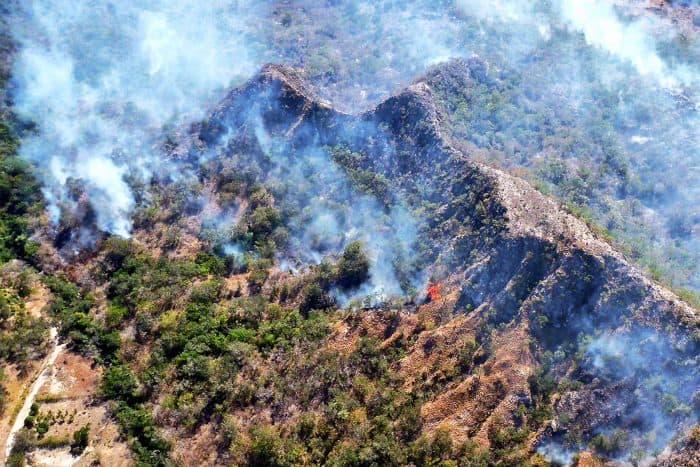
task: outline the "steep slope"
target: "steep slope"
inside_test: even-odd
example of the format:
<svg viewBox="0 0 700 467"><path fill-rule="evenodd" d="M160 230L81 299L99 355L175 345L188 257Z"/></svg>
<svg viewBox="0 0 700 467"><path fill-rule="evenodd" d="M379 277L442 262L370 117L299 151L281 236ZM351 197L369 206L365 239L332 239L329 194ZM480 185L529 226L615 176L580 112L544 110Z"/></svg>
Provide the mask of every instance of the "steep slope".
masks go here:
<svg viewBox="0 0 700 467"><path fill-rule="evenodd" d="M350 152L354 156L333 158L346 171L366 170L389 179L393 198L406 202L412 210L422 210L426 254L432 279L441 283L444 299L421 307L438 328L423 331L398 364L410 389L428 362L450 361L451 345L470 334L486 353L478 369L449 383L423 407L424 429L430 432L439 426L448 424L459 439L473 438L489 444L489 430L496 422L519 425L518 407L523 406L531 412L552 403L551 425L541 424L533 441L553 435L573 448L602 434L625 431L625 442L602 453L612 456L649 455L666 445L673 431L696 420L698 395L693 393L699 381L695 364L699 350L697 313L671 293L648 279L580 220L521 180L475 161L455 147L441 127L443 119L426 83L419 83L378 105L376 109L356 117L338 112L316 99L294 70L268 65L247 87L231 92L197 134L207 151L225 145L217 157L236 157L243 141L261 144L268 138L296 153L319 147ZM560 383L546 391L539 387L538 377ZM199 159L202 153L191 146L188 153ZM438 376L429 372L420 376L431 381ZM652 442L642 440L651 432L657 438ZM409 322L414 318L410 313L403 317Z"/></svg>
<svg viewBox="0 0 700 467"><path fill-rule="evenodd" d="M473 160L455 148L441 129L442 118L426 83L420 83L385 101L372 111L357 117L334 111L325 103L317 100L295 72L291 69L270 65L261 72L251 85L233 92L220 105L199 133L201 140L213 146L220 143L215 134L224 134L231 140L248 136L258 105L265 132L284 135L290 147L296 149L311 145L331 147L344 144L351 150L360 152L360 165L391 180L394 189L416 207L422 202L438 202L438 208L434 214L441 222L431 227L434 233L442 231L452 237L440 254L455 261L464 248L463 242L491 247L493 252L505 247L510 250L504 256L519 257L518 246L527 244L529 248L553 249L557 252L551 263L565 263L578 256L599 266L598 288L617 287L622 280L643 291L645 301L637 303L640 308L656 307L684 322L695 324L698 320L693 310L664 288L646 279L641 271L629 263L583 221L571 214L553 199L540 193L523 180ZM475 234L487 232L496 238L487 239ZM474 260L470 265L463 264L459 269L465 270L479 262ZM459 208L468 198L471 209ZM546 274L539 282L548 282ZM507 261L498 267L506 269ZM257 103L251 111L251 101ZM382 144L368 139L380 139Z"/></svg>
<svg viewBox="0 0 700 467"><path fill-rule="evenodd" d="M72 255L72 225L63 225L61 238L50 238L63 254L44 244L43 262L49 269L67 272L89 295L52 281L54 312L73 350L94 356L107 367L101 388L140 462L163 465L171 458L186 465L253 464L419 465L453 459L464 465L509 465L575 462L575 453L588 450L603 460L653 460L673 439L695 425L700 409L698 361L700 334L697 312L638 270L585 223L522 180L474 160L445 130L445 118L428 84L420 81L361 115L345 114L318 99L296 70L269 64L244 87L232 90L205 120L166 137L162 156L177 168L142 189L133 240L102 239L79 256ZM476 73L485 66L474 57L469 65Z"/></svg>

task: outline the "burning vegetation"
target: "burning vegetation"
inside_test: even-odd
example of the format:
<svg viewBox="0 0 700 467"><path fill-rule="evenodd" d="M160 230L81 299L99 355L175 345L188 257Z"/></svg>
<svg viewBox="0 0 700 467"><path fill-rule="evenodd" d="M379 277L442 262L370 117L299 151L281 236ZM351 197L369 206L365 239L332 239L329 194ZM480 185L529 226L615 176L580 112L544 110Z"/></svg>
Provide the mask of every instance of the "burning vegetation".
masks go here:
<svg viewBox="0 0 700 467"><path fill-rule="evenodd" d="M442 288L442 284L436 283L429 286L426 292L427 299L431 302L436 302L441 300L442 298L441 292Z"/></svg>

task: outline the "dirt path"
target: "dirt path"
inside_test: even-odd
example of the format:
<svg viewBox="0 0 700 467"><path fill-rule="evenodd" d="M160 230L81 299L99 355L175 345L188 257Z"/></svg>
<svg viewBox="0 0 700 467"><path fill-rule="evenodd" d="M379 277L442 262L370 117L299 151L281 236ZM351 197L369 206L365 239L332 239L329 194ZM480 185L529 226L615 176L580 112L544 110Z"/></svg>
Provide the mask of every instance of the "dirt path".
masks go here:
<svg viewBox="0 0 700 467"><path fill-rule="evenodd" d="M59 355L65 347L65 344L58 344L58 333L56 328L50 328L50 341L53 346L53 348L48 356L44 361L38 376L32 384L31 388L25 399L21 409L17 415L6 441L5 448L5 459L9 458L10 453L14 444L16 434L24 425L24 420L29 414L31 406L34 401L39 390L49 379L51 368Z"/></svg>

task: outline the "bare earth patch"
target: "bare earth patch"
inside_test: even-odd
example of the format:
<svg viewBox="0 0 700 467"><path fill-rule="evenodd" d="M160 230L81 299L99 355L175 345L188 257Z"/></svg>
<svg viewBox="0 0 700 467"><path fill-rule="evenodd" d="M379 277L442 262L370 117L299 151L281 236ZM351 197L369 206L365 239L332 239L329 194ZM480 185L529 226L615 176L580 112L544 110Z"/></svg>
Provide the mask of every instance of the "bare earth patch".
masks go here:
<svg viewBox="0 0 700 467"><path fill-rule="evenodd" d="M50 414L55 420L43 438L51 437L71 440L74 432L84 426L90 424L89 446L80 457L72 457L67 448L37 450L29 458L31 465L88 465L127 466L133 464L128 447L120 436L118 427L109 415L107 404L96 399L101 371L90 359L64 350L57 359L48 381L40 389L37 401L40 405L40 414Z"/></svg>

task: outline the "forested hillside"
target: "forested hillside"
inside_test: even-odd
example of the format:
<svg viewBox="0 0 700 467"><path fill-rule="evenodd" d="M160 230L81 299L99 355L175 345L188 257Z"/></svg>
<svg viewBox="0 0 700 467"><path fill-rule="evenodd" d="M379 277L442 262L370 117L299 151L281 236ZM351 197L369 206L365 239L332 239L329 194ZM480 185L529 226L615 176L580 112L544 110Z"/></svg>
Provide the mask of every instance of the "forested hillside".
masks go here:
<svg viewBox="0 0 700 467"><path fill-rule="evenodd" d="M9 465L194 465L511 466L697 465L700 461L700 319L698 313L697 184L695 132L696 7L620 2L613 7L593 0L581 11L577 3L494 1L487 8L473 1L409 2L146 2L142 5L41 1L0 5L0 362L0 457ZM615 50L591 33L598 22L619 35L629 47Z"/></svg>

